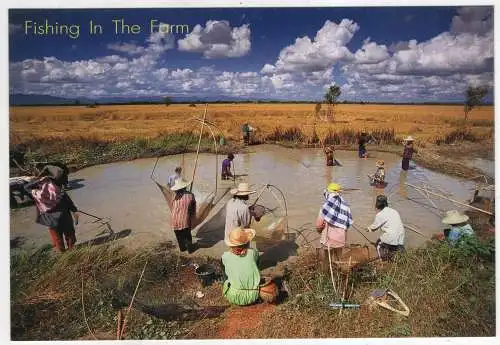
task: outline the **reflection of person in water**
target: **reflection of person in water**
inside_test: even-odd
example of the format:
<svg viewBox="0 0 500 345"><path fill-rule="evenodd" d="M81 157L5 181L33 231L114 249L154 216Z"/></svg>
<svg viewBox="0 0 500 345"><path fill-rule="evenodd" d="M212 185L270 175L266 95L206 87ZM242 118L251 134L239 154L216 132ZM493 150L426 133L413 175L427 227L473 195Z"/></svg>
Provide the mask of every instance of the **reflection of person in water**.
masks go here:
<svg viewBox="0 0 500 345"><path fill-rule="evenodd" d="M404 197L407 198L408 198L408 194L406 184L408 176L408 171L403 170L402 169L400 173L399 184L399 194Z"/></svg>

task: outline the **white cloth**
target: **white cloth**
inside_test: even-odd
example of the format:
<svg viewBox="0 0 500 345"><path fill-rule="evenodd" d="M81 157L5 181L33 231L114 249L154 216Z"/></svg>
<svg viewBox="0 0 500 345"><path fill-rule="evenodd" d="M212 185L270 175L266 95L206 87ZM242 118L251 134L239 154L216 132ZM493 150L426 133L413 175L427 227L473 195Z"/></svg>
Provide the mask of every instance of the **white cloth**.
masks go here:
<svg viewBox="0 0 500 345"><path fill-rule="evenodd" d="M226 239L230 231L237 227L247 228L250 224L251 220L251 216L249 208L247 204L242 200L237 198L233 198L229 200L226 206L226 211L225 234Z"/></svg>
<svg viewBox="0 0 500 345"><path fill-rule="evenodd" d="M404 245L405 230L401 219L399 213L395 210L389 207L385 207L385 208L376 214L373 224L369 226L370 230L374 231L380 228L383 233L380 237L380 240L384 243L392 245Z"/></svg>

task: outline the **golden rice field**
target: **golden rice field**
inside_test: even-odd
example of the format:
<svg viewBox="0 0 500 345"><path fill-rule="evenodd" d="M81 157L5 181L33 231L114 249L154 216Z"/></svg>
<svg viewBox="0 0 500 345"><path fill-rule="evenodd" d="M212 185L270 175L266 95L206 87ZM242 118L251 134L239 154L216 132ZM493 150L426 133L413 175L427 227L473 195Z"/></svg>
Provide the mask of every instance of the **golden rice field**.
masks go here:
<svg viewBox="0 0 500 345"><path fill-rule="evenodd" d="M298 127L307 135L312 135L314 127L320 139L329 131L358 130L394 129L396 136L401 137L410 134L422 141L432 142L437 138L453 131L463 123L463 107L456 105L339 105L335 107L335 123L330 123L315 119L315 104L209 104L206 118L216 124L222 135L228 138L239 138L242 124L247 121L257 129L256 138L266 138L278 125L283 128ZM49 138L68 139L84 139L112 141L140 137L155 137L161 134L188 130L198 128L199 124L192 118L203 117L204 105L191 106L174 104L167 107L163 105L104 105L93 108L79 106L10 107L10 139L13 144L33 139ZM491 137L494 125L494 106L483 106L470 112L468 124L475 135Z"/></svg>

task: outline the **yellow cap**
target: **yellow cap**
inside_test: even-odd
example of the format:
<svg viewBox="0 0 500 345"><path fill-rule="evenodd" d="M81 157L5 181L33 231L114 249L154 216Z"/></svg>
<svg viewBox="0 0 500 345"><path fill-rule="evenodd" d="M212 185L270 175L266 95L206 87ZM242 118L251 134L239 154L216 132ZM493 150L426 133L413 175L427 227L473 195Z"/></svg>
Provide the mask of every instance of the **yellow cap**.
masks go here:
<svg viewBox="0 0 500 345"><path fill-rule="evenodd" d="M331 182L327 187L327 191L330 192L337 192L342 190L342 186L339 184Z"/></svg>

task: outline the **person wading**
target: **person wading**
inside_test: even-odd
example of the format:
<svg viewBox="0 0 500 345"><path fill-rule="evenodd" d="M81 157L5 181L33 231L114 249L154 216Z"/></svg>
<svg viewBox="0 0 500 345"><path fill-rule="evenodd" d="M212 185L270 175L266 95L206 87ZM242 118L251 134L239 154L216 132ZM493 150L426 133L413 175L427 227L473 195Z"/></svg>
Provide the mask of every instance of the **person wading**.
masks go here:
<svg viewBox="0 0 500 345"><path fill-rule="evenodd" d="M191 229L192 221L196 214L196 201L194 195L185 189L192 183L179 178L172 187L171 190L176 193L171 206L171 226L175 233L179 248L181 252L188 251L188 253L192 253L195 249L192 241Z"/></svg>
<svg viewBox="0 0 500 345"><path fill-rule="evenodd" d="M51 168L43 169L43 177L32 182L28 183L24 186L25 190L32 196L35 202L37 211L36 222L47 227L49 232L54 250L62 252L66 250L65 241L68 249L72 249L76 242L76 238L74 224L78 224L78 210L67 193L63 191L64 177L64 170L56 166Z"/></svg>
<svg viewBox="0 0 500 345"><path fill-rule="evenodd" d="M347 238L347 231L352 224L353 223L351 211L349 205L341 195L342 187L336 183L330 183L324 193L325 201L319 212L316 224L316 230L321 233L320 244L325 247L333 248L334 255L336 259L340 259L342 252L342 248L345 247Z"/></svg>
<svg viewBox="0 0 500 345"><path fill-rule="evenodd" d="M367 158L368 156L366 148L366 144L369 142L369 138L367 133L365 132L361 132L361 134L358 139L358 154L359 158Z"/></svg>
<svg viewBox="0 0 500 345"><path fill-rule="evenodd" d="M378 212L375 217L374 222L367 228L367 232L381 230L383 233L377 241L376 243L376 247L379 258L385 261L390 260L397 251L404 251L405 230L400 216L398 212L388 206L387 196L383 195L378 195L376 199L375 207Z"/></svg>
<svg viewBox="0 0 500 345"><path fill-rule="evenodd" d="M326 166L334 166L335 161L334 154L334 147L333 145L331 146L325 147L324 150L326 161Z"/></svg>
<svg viewBox="0 0 500 345"><path fill-rule="evenodd" d="M232 179L234 177L231 171L232 163L232 162L234 159L234 155L233 153L229 153L227 156L227 158L223 160L222 165L222 166L221 178L224 180Z"/></svg>
<svg viewBox="0 0 500 345"><path fill-rule="evenodd" d="M383 160L377 160L376 163L377 170L374 175L371 176L372 184L383 187L385 183L385 171L384 167L385 163Z"/></svg>
<svg viewBox="0 0 500 345"><path fill-rule="evenodd" d="M412 136L408 136L405 140L404 150L402 156L402 170L407 171L409 170L409 166L410 160L411 160L413 155L416 151L414 148L414 140Z"/></svg>
<svg viewBox="0 0 500 345"><path fill-rule="evenodd" d="M169 176L167 185L168 185L169 188L172 188L177 180L181 179L182 168L178 166L178 167L175 168L174 173L173 175Z"/></svg>
<svg viewBox="0 0 500 345"><path fill-rule="evenodd" d="M227 239L229 234L231 230L237 227L247 228L250 226L251 220L253 213L253 208L249 207L246 203L249 199L249 195L256 193L256 192L249 189L248 183L240 183L237 188L231 189L232 199L227 202L226 209L225 234L224 238Z"/></svg>
<svg viewBox="0 0 500 345"><path fill-rule="evenodd" d="M259 297L260 272L258 268L259 254L255 249L250 248L250 242L255 236L255 230L251 229L244 229L237 227L231 231L225 241L230 251L223 253L222 258L223 270L227 278L224 283L222 289L223 295L231 304L242 305L249 305L258 301Z"/></svg>

